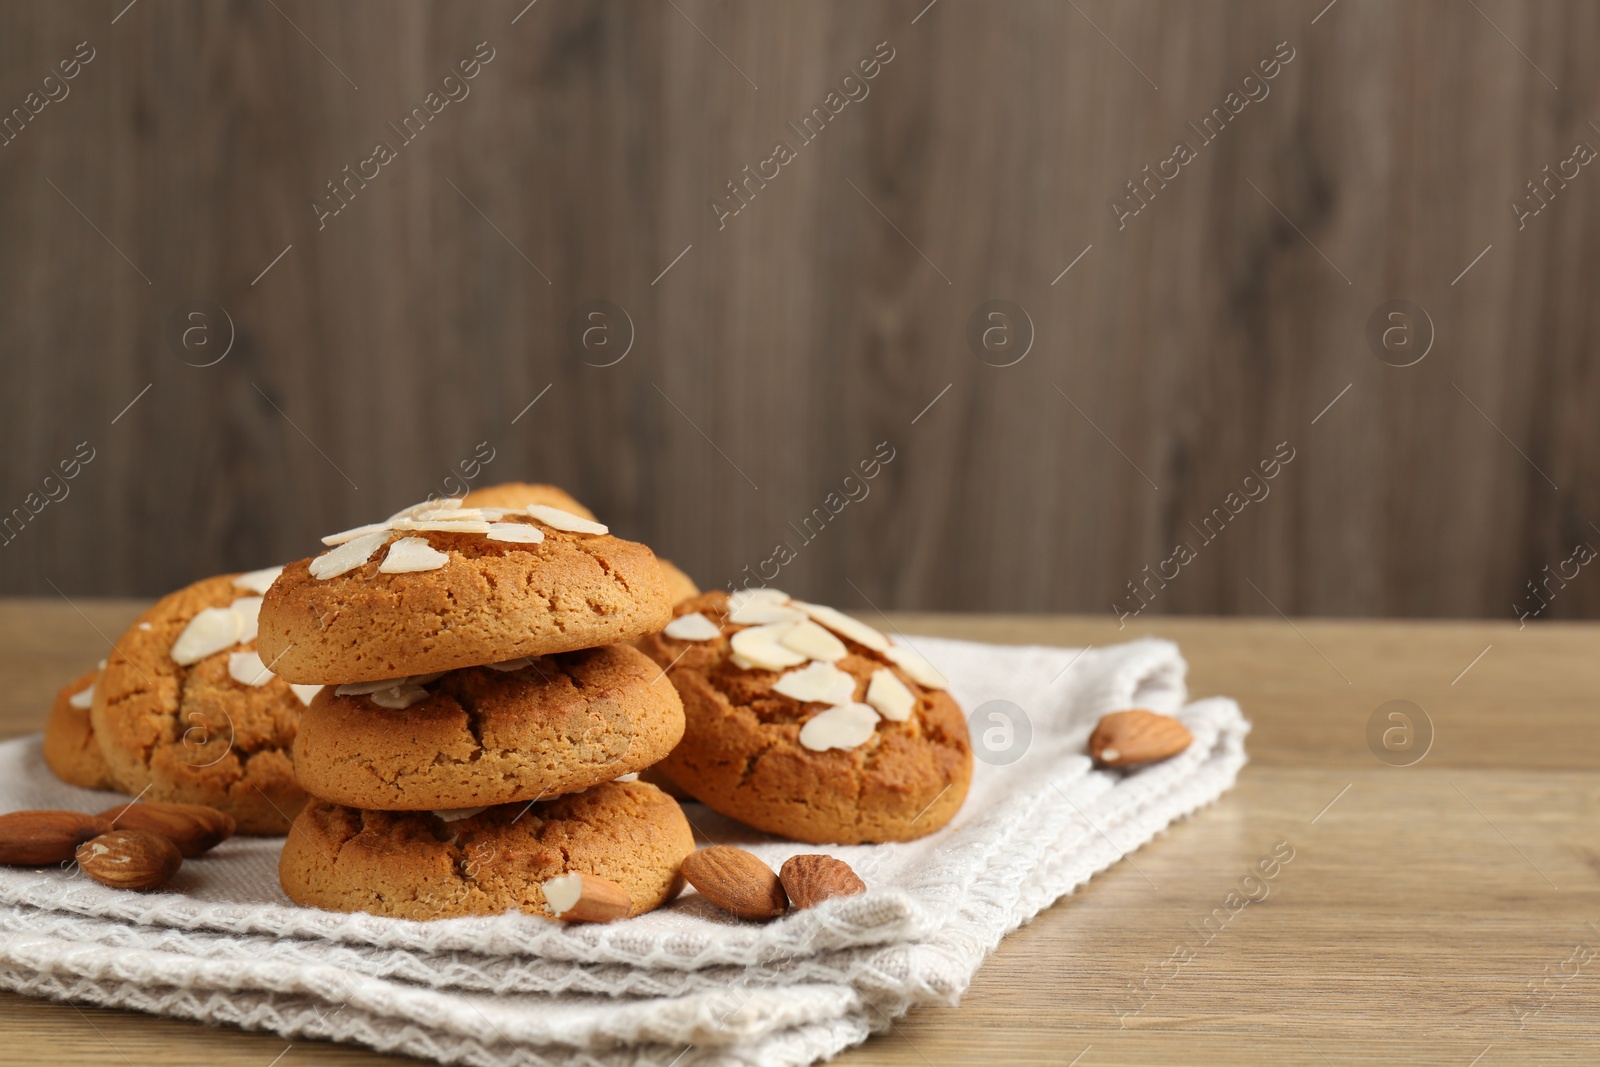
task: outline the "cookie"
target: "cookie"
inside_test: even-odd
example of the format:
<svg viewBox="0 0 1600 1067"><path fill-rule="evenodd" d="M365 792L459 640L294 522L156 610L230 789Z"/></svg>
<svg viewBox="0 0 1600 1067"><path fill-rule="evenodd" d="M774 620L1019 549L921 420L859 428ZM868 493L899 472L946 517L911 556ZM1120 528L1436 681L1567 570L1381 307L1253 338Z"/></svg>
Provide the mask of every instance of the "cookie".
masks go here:
<svg viewBox="0 0 1600 1067"><path fill-rule="evenodd" d="M471 491L462 498L462 505L469 508L494 507L516 509L523 509L532 504L547 505L593 520L594 514L565 491L553 485L532 483L508 482L485 487Z"/></svg>
<svg viewBox="0 0 1600 1067"><path fill-rule="evenodd" d="M260 604L258 575L211 577L166 596L145 612L118 641L95 687L90 720L115 785L124 792L150 800L210 805L232 815L241 834L283 835L307 798L294 780L290 749L309 691L296 692L286 681L265 670L255 650L255 613Z"/></svg>
<svg viewBox="0 0 1600 1067"><path fill-rule="evenodd" d="M639 770L662 759L683 735L682 704L671 682L654 662L631 646L613 645L499 665L460 669L389 698L385 693L343 695L325 688L302 717L293 752L297 778L309 794L332 803L373 810L425 810L479 807L575 792Z"/></svg>
<svg viewBox="0 0 1600 1067"><path fill-rule="evenodd" d="M305 906L418 920L504 913L512 908L550 919L541 886L550 879L566 873L588 873L611 880L628 892L634 916L652 910L674 897L683 886L678 867L694 849L693 834L678 804L655 787L636 782L611 782L553 800L503 805L476 812L375 812L312 801L297 820L280 857L279 880L288 897Z"/></svg>
<svg viewBox="0 0 1600 1067"><path fill-rule="evenodd" d="M936 670L905 646L893 646L881 633L831 609L790 600L784 594L763 590L753 594L712 592L677 605L673 624L639 643L667 671L684 701L685 737L658 768L674 783L715 810L763 831L808 843L855 843L911 840L946 825L963 803L972 776L972 751L964 716Z"/></svg>
<svg viewBox="0 0 1600 1067"><path fill-rule="evenodd" d="M525 656L539 656L620 642L660 629L671 617L671 606L655 557L648 547L608 535L606 528L575 515L534 506L537 515L457 507L453 509L419 505L379 524L323 539L338 544L323 555L288 565L267 593L260 617L260 652L283 678L300 683L353 683L433 673Z"/></svg>
<svg viewBox="0 0 1600 1067"><path fill-rule="evenodd" d="M663 580L670 601L674 605L684 600L698 596L701 592L697 584L683 571L669 561L658 558L658 565L662 572Z"/></svg>
<svg viewBox="0 0 1600 1067"><path fill-rule="evenodd" d="M92 726L90 710L94 687L101 672L96 668L60 689L54 702L44 731L43 756L51 771L66 783L86 789L109 790L115 787Z"/></svg>

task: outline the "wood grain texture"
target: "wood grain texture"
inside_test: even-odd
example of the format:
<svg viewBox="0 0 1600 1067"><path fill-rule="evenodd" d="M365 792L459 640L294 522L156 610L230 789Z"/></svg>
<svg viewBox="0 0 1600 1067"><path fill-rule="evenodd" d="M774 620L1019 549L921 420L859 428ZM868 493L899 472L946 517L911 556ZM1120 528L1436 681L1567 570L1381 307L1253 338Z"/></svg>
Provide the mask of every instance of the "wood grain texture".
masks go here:
<svg viewBox="0 0 1600 1067"><path fill-rule="evenodd" d="M1191 693L1234 695L1252 720L1251 762L1221 801L1155 840L1005 940L957 1007L920 1009L836 1062L855 1065L1006 1064L1293 1064L1368 1062L1468 1065L1591 1063L1599 997L1590 963L1562 982L1574 946L1600 943L1600 723L1591 711L1600 676L1593 623L1530 627L1474 623L1371 623L1172 619L1118 626L1103 618L895 615L889 624L903 631L1002 642L1101 646L1145 634L1178 640L1190 663ZM286 1049L282 1038L0 995L7 1037L0 1062L262 1067ZM39 729L51 688L71 678L135 612L131 603L44 603L0 601L0 738ZM1366 720L1392 698L1415 701L1433 722L1434 746L1415 767L1386 767L1366 747ZM1195 932L1278 841L1295 850L1266 893L1204 942ZM283 1062L414 1063L341 1046L296 1042ZM1166 962L1180 943L1194 955L1176 971Z"/></svg>
<svg viewBox="0 0 1600 1067"><path fill-rule="evenodd" d="M589 4L124 4L114 0L0 10L0 108L13 108L82 40L96 58L0 152L1 519L21 506L27 524L0 548L0 592L152 596L199 577L309 554L318 534L377 517L434 490L485 442L494 455L477 480L551 479L712 586L790 546L783 586L841 605L1047 612L1133 610L1160 613L1509 616L1580 540L1599 545L1592 296L1597 179L1586 167L1520 228L1509 202L1582 141L1600 146L1594 55L1600 8L1512 0L1312 3L908 2ZM1404 369L1379 362L1365 338L1373 310L1401 297L1424 307L1435 335L1426 359ZM990 299L1024 307L1037 335L1021 363L991 367L968 346L968 320ZM237 334L225 360L188 367L163 333L191 298L223 306ZM495 57L409 144L393 130L482 41ZM894 58L807 144L791 129L884 41ZM1194 131L1283 41L1294 56L1210 143ZM595 299L624 309L633 341L621 363L576 343ZM1197 156L1130 218L1107 207L1183 139ZM1296 458L1214 538L1203 525L1282 442ZM312 205L383 139L397 152L321 229ZM803 524L885 440L896 458L813 538ZM782 139L796 156L721 224L711 204ZM28 494L83 440L96 450L66 498L28 517ZM1585 572L1543 594L1545 619L1600 614L1600 581ZM1148 578L1183 542L1197 557L1166 583Z"/></svg>

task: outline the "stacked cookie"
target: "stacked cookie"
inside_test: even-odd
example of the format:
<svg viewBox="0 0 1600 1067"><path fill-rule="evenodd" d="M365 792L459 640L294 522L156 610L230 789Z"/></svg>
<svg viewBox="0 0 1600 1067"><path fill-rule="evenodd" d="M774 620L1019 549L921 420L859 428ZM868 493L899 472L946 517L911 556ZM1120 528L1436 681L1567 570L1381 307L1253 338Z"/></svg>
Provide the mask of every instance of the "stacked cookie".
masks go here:
<svg viewBox="0 0 1600 1067"><path fill-rule="evenodd" d="M295 683L325 685L303 714L294 746L295 775L312 799L296 821L280 860L280 882L294 901L312 906L416 919L496 913L513 908L540 915L566 914L570 888L595 878L626 895L614 915L648 912L680 889L679 864L693 849L692 834L677 803L653 786L627 779L667 755L684 732L682 702L664 672L629 642L657 631L671 619L671 604L657 560L647 547L617 538L568 498L557 507L543 487L503 486L466 500L426 501L379 522L325 538L329 552L287 566L266 594L260 615L259 649L276 674Z"/></svg>

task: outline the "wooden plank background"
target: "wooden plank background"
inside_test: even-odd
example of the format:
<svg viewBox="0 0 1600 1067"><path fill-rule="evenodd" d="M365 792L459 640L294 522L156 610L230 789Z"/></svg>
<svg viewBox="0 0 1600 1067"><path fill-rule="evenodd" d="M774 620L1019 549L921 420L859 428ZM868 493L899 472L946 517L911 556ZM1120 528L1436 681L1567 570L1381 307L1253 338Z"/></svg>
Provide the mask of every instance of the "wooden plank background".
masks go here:
<svg viewBox="0 0 1600 1067"><path fill-rule="evenodd" d="M1135 610L1165 612L1595 617L1600 580L1569 561L1580 541L1596 545L1595 168L1550 183L1549 203L1519 220L1511 202L1582 143L1600 145L1595 54L1600 8L1513 0L1140 2L574 3L90 2L0 8L0 110L23 109L0 149L0 519L0 593L151 595L204 575L309 554L318 534L380 516L447 483L462 462L492 454L476 480L551 479L712 586L790 546L778 585L848 607L1105 612ZM1401 298L1425 308L1433 343L1415 366L1386 366L1366 336L1375 308ZM1024 308L1034 336L1024 358L987 350L968 344L969 321L996 299ZM482 41L493 57L409 144L393 131ZM1196 154L1137 214L1119 219L1109 203L1182 141ZM873 52L891 56L808 144L791 130ZM397 156L321 226L313 204L382 139ZM795 155L734 217L711 204L784 139ZM206 349L173 343L168 323L196 299L225 309L233 344L215 366L229 327L214 320ZM614 312L610 348L583 349L581 313L601 299L626 314L633 344L611 367L629 328ZM1207 144L1189 124L1262 90ZM869 483L844 481L883 441L894 456ZM83 41L94 54L71 81L44 81ZM1265 484L1244 481L1284 445L1295 457ZM70 482L45 481L81 444L94 451ZM1186 541L1194 554L1167 583L1147 578ZM1293 50L1270 81L1244 82L1262 61ZM821 507L829 521L807 541L802 520Z"/></svg>

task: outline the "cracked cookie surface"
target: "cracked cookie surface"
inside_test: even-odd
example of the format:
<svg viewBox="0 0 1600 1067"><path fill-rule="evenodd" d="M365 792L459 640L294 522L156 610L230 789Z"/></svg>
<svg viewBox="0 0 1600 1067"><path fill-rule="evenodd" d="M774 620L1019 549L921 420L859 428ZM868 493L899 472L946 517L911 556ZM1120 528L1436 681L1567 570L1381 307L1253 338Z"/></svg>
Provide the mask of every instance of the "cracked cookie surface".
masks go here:
<svg viewBox="0 0 1600 1067"><path fill-rule="evenodd" d="M230 655L255 649L254 641L234 644L185 667L172 660L172 646L193 617L206 608L223 608L252 593L233 584L233 575L208 578L165 596L143 614L117 642L96 685L91 711L91 723L116 788L149 800L210 805L234 816L241 834L283 835L307 798L294 779L290 751L303 706L286 681L273 675L258 687L241 683L229 673Z"/></svg>
<svg viewBox="0 0 1600 1067"><path fill-rule="evenodd" d="M308 559L289 564L267 592L260 616L260 655L287 681L310 684L353 683L445 671L523 656L539 656L625 641L658 629L671 619L671 607L654 554L646 546L607 535L578 534L541 526L544 541L530 544L495 541L478 534L429 531L415 534L449 559L438 569L407 573L381 573L382 552L346 573L325 580L311 577Z"/></svg>
<svg viewBox="0 0 1600 1067"><path fill-rule="evenodd" d="M279 876L284 891L300 905L418 920L502 913L514 909L549 919L541 885L555 876L579 871L607 878L627 891L634 916L653 909L675 896L683 886L678 867L695 847L692 832L678 804L650 784L611 782L550 801L502 805L450 823L429 812L375 812L312 801L297 820L280 857Z"/></svg>
<svg viewBox="0 0 1600 1067"><path fill-rule="evenodd" d="M780 672L739 667L731 659L730 637L744 627L728 622L728 596L712 591L676 605L675 616L698 612L720 627L720 636L708 641L675 640L659 632L640 640L640 647L667 670L683 701L686 723L684 738L657 769L683 790L715 810L766 832L804 842L847 844L915 839L946 825L963 803L972 776L972 751L964 715L949 693L920 686L884 655L841 636L848 653L834 665L855 680L854 700L863 700L873 673L888 667L916 699L906 721L880 721L870 738L856 748L814 751L799 743L800 728L828 705L800 701L773 691Z"/></svg>
<svg viewBox="0 0 1600 1067"><path fill-rule="evenodd" d="M339 696L325 688L303 715L293 750L300 784L314 797L351 807L382 810L425 810L479 807L575 792L642 769L662 759L683 735L683 707L671 682L651 659L628 645L614 645L532 659L521 669L464 668L427 683L429 697L401 710L380 707L366 696Z"/></svg>

